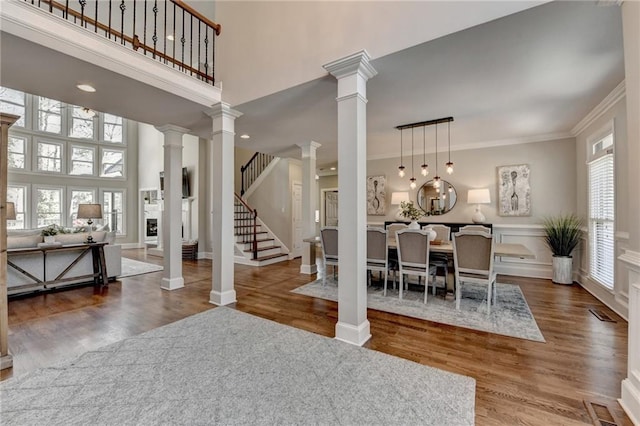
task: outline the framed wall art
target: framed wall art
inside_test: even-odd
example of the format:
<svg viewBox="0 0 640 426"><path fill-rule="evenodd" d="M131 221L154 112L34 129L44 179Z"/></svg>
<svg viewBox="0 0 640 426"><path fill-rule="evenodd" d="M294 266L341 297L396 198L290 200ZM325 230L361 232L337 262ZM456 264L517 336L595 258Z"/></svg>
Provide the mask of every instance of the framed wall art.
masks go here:
<svg viewBox="0 0 640 426"><path fill-rule="evenodd" d="M386 215L386 179L384 175L379 176L373 176L367 177L367 215Z"/></svg>
<svg viewBox="0 0 640 426"><path fill-rule="evenodd" d="M497 168L498 180L498 212L499 216L531 216L531 210L530 168L527 163L518 165L500 166Z"/></svg>

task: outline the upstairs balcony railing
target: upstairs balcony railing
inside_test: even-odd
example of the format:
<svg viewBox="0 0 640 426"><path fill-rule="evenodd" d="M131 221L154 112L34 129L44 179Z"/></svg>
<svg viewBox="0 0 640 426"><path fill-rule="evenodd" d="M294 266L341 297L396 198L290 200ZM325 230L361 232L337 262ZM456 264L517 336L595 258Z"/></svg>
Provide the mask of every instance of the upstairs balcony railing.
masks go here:
<svg viewBox="0 0 640 426"><path fill-rule="evenodd" d="M24 0L29 3L119 43L201 80L214 84L214 69L215 37L221 34L221 26L210 20L180 0L67 0L63 1L47 0Z"/></svg>

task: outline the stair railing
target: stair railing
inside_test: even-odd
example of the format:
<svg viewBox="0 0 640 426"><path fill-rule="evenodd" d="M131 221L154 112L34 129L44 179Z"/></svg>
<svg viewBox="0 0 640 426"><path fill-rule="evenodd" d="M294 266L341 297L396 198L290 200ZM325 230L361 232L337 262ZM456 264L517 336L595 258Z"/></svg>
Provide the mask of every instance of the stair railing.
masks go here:
<svg viewBox="0 0 640 426"><path fill-rule="evenodd" d="M240 196L244 195L246 191L255 181L271 162L275 157L269 154L256 152L246 164L241 167L241 191Z"/></svg>
<svg viewBox="0 0 640 426"><path fill-rule="evenodd" d="M53 0L26 0L24 1L81 26L115 41L124 46L128 46L163 63L206 82L214 84L214 41L221 31L221 26L208 19L180 0L169 0L165 1L151 0L140 1L136 0L65 0L64 3ZM142 33L141 38L136 29Z"/></svg>
<svg viewBox="0 0 640 426"><path fill-rule="evenodd" d="M257 225L257 210L252 208L236 193L234 193L236 200L234 204L235 232L236 237L240 236L243 244L244 243L252 242L252 259L256 260L258 256Z"/></svg>

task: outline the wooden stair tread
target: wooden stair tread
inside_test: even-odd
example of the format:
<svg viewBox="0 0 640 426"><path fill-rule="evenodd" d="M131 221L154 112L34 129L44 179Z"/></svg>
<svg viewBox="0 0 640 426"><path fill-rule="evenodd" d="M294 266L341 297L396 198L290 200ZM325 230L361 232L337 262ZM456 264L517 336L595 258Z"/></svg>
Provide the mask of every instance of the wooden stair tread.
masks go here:
<svg viewBox="0 0 640 426"><path fill-rule="evenodd" d="M260 248L257 249L258 252L263 251L265 251L273 249L278 249L282 246L271 245L273 246L271 246ZM245 249L244 252L251 252L254 250L250 249Z"/></svg>
<svg viewBox="0 0 640 426"><path fill-rule="evenodd" d="M268 256L259 257L256 259L254 260L261 261L268 260L280 257L287 257L289 256L285 253L278 253L280 254L266 255Z"/></svg>

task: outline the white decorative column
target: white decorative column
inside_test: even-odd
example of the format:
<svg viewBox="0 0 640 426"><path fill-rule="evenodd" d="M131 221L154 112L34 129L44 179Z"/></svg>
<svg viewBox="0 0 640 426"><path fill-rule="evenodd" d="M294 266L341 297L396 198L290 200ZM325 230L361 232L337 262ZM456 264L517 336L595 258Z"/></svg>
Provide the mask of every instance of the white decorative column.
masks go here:
<svg viewBox="0 0 640 426"><path fill-rule="evenodd" d="M338 172L339 180L338 211L339 239L338 243L339 269L338 322L336 326L336 339L360 346L370 338L370 325L367 319L366 258L366 228L367 224L366 201L366 82L377 73L370 63L370 56L364 50L325 65L324 68L338 80Z"/></svg>
<svg viewBox="0 0 640 426"><path fill-rule="evenodd" d="M309 239L316 236L315 213L317 206L317 183L315 178L316 172L316 150L322 145L313 141L298 144L302 152L302 206L303 228L303 239ZM300 273L305 274L313 274L317 272L315 253L316 241L303 241L303 247L302 260L300 268Z"/></svg>
<svg viewBox="0 0 640 426"><path fill-rule="evenodd" d="M164 211L162 225L163 262L164 266L161 288L167 290L172 290L184 287L184 280L182 276L182 168L182 153L183 149L182 138L189 130L173 125L167 125L155 128L164 134Z"/></svg>
<svg viewBox="0 0 640 426"><path fill-rule="evenodd" d="M627 377L622 383L622 389L620 403L631 420L636 425L640 425L640 224L637 219L640 208L640 190L637 184L632 184L640 181L640 169L636 166L640 160L640 3L636 1L624 1L621 6L622 10L627 114L627 126L628 172L627 181L630 182L627 197L628 201L629 235L629 248L619 258L628 274L629 292L628 363Z"/></svg>
<svg viewBox="0 0 640 426"><path fill-rule="evenodd" d="M226 305L236 302L236 293L234 287L234 165L234 151L235 119L241 116L241 113L230 108L228 104L222 102L212 106L208 114L212 119L213 132L212 136L209 166L211 171L211 180L210 184L212 201L212 290L210 294L210 303L217 305Z"/></svg>
<svg viewBox="0 0 640 426"><path fill-rule="evenodd" d="M9 352L8 341L8 310L7 287L7 212L6 208L7 204L8 160L8 136L9 128L21 117L10 114L0 113L0 370L13 367L13 360L12 356Z"/></svg>

